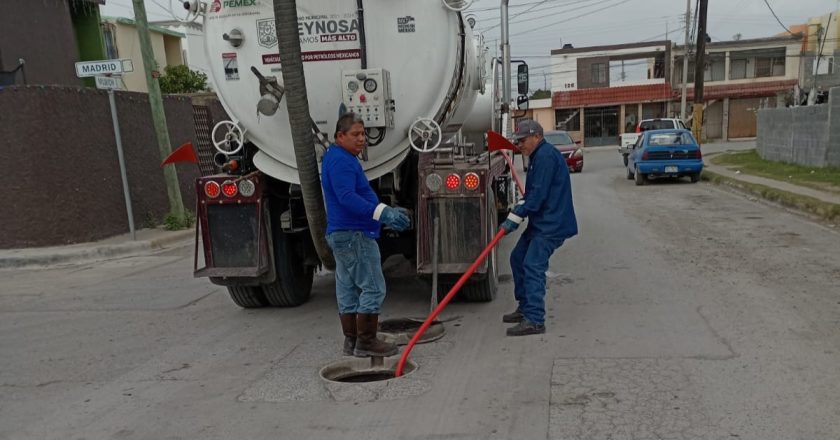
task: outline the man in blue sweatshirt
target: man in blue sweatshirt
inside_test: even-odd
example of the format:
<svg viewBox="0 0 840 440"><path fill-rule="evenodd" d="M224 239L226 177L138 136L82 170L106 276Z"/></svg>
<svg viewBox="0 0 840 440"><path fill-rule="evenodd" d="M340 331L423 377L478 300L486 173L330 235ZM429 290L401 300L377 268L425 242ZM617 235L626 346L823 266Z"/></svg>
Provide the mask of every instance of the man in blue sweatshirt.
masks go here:
<svg viewBox="0 0 840 440"><path fill-rule="evenodd" d="M577 234L578 230L572 199L570 176L565 159L557 149L543 138L543 128L535 121L526 119L519 122L514 138L522 154L530 158L524 198L517 203L501 226L509 235L528 217L528 225L511 253L510 261L514 283L514 294L518 304L517 310L503 316L503 322L518 324L506 330L508 336L519 336L544 333L546 275L551 255L569 238Z"/></svg>
<svg viewBox="0 0 840 440"><path fill-rule="evenodd" d="M336 293L341 324L345 339L342 353L359 357L378 356L390 356L397 353L397 346L377 339L378 319L381 305L385 297L386 287L381 265L381 255L376 240L380 235L380 228L382 223L399 232L409 227L411 221L403 211L380 203L377 196L372 189L357 157L364 149L366 142L363 120L354 113L346 113L340 117L336 125L335 144L330 145L322 160L322 181L327 211L327 241L333 251L336 262Z"/></svg>

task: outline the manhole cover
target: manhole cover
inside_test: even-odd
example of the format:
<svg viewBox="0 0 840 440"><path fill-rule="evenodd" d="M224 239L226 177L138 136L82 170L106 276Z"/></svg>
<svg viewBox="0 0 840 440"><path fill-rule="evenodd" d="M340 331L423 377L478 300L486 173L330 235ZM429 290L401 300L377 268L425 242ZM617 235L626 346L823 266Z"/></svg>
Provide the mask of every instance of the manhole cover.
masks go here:
<svg viewBox="0 0 840 440"><path fill-rule="evenodd" d="M399 345L406 345L422 325L423 320L408 318L399 318L395 319L389 319L379 322L378 336L385 341ZM443 337L445 330L442 322L438 321L434 321L422 335L418 343L425 343L434 341Z"/></svg>
<svg viewBox="0 0 840 440"><path fill-rule="evenodd" d="M399 357L395 356L390 358L363 358L343 359L323 367L320 372L321 378L329 382L350 383L365 383L386 381L395 378L395 372ZM407 361L403 370L403 377L408 375L417 369L417 364L411 361Z"/></svg>

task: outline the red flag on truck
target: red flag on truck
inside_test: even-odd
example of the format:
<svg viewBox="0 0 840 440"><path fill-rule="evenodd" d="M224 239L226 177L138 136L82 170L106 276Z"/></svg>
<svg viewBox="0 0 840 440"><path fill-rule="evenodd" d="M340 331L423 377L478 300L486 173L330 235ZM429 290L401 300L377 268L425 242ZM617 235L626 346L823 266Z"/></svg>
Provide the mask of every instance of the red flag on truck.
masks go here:
<svg viewBox="0 0 840 440"><path fill-rule="evenodd" d="M198 164L199 162L198 158L194 150L191 141L182 145L174 151L162 162L161 166L173 163L180 162L189 162L193 163Z"/></svg>
<svg viewBox="0 0 840 440"><path fill-rule="evenodd" d="M487 132L488 151L508 150L519 152L518 148L501 134L491 130Z"/></svg>

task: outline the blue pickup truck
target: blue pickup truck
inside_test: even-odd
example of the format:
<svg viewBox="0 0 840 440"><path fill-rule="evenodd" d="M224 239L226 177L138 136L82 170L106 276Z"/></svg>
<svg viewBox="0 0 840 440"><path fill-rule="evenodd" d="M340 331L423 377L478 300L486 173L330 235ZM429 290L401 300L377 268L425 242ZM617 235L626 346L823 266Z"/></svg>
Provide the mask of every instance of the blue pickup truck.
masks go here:
<svg viewBox="0 0 840 440"><path fill-rule="evenodd" d="M700 147L689 130L682 129L649 130L641 134L629 153L626 174L627 179L635 180L636 185L644 185L649 178L659 178L666 177L677 178L688 176L693 184L699 181L703 165L702 155Z"/></svg>

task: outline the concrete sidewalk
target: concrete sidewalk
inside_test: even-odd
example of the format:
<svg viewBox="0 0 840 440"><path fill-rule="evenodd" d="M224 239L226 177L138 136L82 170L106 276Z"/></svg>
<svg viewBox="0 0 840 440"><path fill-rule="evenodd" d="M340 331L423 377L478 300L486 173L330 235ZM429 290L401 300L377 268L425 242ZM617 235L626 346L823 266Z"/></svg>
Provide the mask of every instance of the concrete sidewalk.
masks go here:
<svg viewBox="0 0 840 440"><path fill-rule="evenodd" d="M712 164L704 160L704 167L709 171L726 177L744 182L762 185L795 194L810 197L828 203L840 205L840 193L815 189L815 188L806 187L779 180L757 176L736 171L726 167Z"/></svg>
<svg viewBox="0 0 840 440"><path fill-rule="evenodd" d="M68 264L75 264L123 256L141 254L186 244L192 241L195 235L195 229L191 228L187 230L173 231L162 229L144 229L136 231L136 240L132 241L128 234L121 235L94 242L61 246L18 249L0 249L0 269L37 267Z"/></svg>

